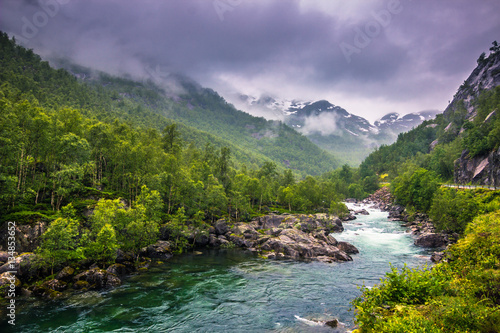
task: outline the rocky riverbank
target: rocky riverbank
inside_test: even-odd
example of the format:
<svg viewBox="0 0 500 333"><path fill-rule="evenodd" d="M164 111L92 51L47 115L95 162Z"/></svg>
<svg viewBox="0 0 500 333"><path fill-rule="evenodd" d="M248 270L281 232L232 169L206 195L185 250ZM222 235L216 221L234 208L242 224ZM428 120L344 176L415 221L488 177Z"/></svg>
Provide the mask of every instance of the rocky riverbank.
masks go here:
<svg viewBox="0 0 500 333"><path fill-rule="evenodd" d="M121 285L123 277L147 269L152 263L169 259L173 256L171 244L164 234L158 242L142 249L138 260L128 253L118 250L116 262L108 267L83 260L72 266L60 267L52 275L48 268L40 265L35 254L31 252L35 250L39 242L39 238L46 226L37 223L33 226L23 226L16 230L16 242L19 253L14 253L16 259L9 262L10 253L0 250L0 293L4 296L13 284L17 295L29 296L34 295L50 299L77 292L110 288ZM325 214L306 215L302 214L286 214L278 215L272 214L256 218L248 223L234 223L221 219L210 228L207 235L191 239L197 248L231 248L236 247L248 250L270 259L316 260L329 263L353 260L351 254L359 253L356 247L348 243L338 241L330 234L342 232L344 228L342 222L338 217ZM356 218L351 215L345 219ZM10 271L17 271L14 276Z"/></svg>
<svg viewBox="0 0 500 333"><path fill-rule="evenodd" d="M394 204L394 200L388 188L384 186L366 199L362 201L363 203L388 212L389 213L388 217L394 221L402 222L402 225L407 228L408 232L415 236L414 244L419 247L432 248L443 248L454 241L459 235L450 235L436 231L431 219L425 214L419 213L409 214L405 207Z"/></svg>
<svg viewBox="0 0 500 333"><path fill-rule="evenodd" d="M210 232L209 243L210 247L223 247L229 244L256 252L262 256L270 259L285 258L299 260L317 260L327 262L352 261L350 255L359 252L352 244L337 241L330 233L343 232L342 221L337 217L324 214L305 215L301 214L295 215L276 215L272 214L260 217L248 223L237 223L231 227L225 220L218 221Z"/></svg>

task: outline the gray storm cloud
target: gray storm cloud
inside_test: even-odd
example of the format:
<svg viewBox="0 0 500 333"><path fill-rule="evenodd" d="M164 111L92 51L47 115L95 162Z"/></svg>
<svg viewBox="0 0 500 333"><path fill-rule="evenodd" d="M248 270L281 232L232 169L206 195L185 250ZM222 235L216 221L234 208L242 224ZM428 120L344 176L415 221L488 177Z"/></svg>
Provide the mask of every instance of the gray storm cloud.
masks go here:
<svg viewBox="0 0 500 333"><path fill-rule="evenodd" d="M473 68L480 53L487 50L493 40L500 39L500 2L496 0L471 1L467 0L420 1L400 0L351 1L331 0L305 1L251 0L144 0L1 0L0 29L16 37L26 46L47 57L66 57L79 64L120 75L126 74L141 78L149 76L147 68L161 67L163 71L183 73L227 96L225 91L253 92L257 95L268 94L290 99L328 99L352 112L373 119L393 110L400 113L443 107ZM364 113L367 105L371 105L370 114Z"/></svg>

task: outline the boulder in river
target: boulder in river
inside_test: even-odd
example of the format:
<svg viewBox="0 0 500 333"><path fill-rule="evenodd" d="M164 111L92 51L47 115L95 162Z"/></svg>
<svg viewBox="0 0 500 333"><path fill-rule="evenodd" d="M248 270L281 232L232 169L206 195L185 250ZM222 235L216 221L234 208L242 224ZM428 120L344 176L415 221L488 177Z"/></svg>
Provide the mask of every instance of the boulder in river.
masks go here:
<svg viewBox="0 0 500 333"><path fill-rule="evenodd" d="M153 244L152 244L142 249L141 254L150 258L159 259L170 259L172 256L171 248L171 244L167 241L160 240Z"/></svg>
<svg viewBox="0 0 500 333"><path fill-rule="evenodd" d="M264 251L273 252L273 257L278 253L282 254L284 258L299 259L315 259L328 262L345 261L351 261L352 259L349 255L335 246L329 244L324 240L323 235L320 239L316 238L311 234L306 233L300 229L292 228L292 229L284 229L278 237L272 237L263 244L261 245L260 249Z"/></svg>
<svg viewBox="0 0 500 333"><path fill-rule="evenodd" d="M424 233L417 237L414 242L415 245L420 247L433 248L437 248L447 246L448 242L447 236L439 233Z"/></svg>
<svg viewBox="0 0 500 333"><path fill-rule="evenodd" d="M348 254L358 254L359 252L359 250L353 245L349 243L345 242L338 242L336 246L342 251L343 251Z"/></svg>
<svg viewBox="0 0 500 333"><path fill-rule="evenodd" d="M355 210L354 213L356 215L369 215L369 212L365 209L358 209L360 210Z"/></svg>

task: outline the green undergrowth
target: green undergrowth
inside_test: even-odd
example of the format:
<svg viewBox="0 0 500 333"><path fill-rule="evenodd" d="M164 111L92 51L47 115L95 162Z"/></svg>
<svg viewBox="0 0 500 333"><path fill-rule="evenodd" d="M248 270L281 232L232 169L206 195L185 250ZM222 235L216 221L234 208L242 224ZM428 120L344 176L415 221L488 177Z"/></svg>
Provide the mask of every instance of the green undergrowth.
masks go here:
<svg viewBox="0 0 500 333"><path fill-rule="evenodd" d="M356 322L362 332L500 332L500 211L476 217L473 222L468 225L463 238L449 248L446 253L447 261L438 264L431 269L427 267L412 269L405 266L400 270L393 267L380 284L371 288L363 287L361 296L354 300L352 304L356 312Z"/></svg>

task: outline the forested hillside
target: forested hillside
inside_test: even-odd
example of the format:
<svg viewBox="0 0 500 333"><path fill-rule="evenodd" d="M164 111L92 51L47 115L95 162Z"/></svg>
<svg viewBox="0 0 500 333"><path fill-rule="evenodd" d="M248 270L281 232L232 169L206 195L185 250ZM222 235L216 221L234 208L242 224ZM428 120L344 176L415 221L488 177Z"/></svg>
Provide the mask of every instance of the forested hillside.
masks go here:
<svg viewBox="0 0 500 333"><path fill-rule="evenodd" d="M19 224L58 221L54 226L66 228L75 223L84 230L88 229L94 242L99 232L115 234L123 248L131 250L157 240L159 224L165 223L182 238L187 234L187 228L205 228L220 217L237 220L246 220L271 209L299 211L345 211L338 201L349 195L361 197L378 185L375 175L363 175L347 167L343 169L349 180L342 180L340 174L334 172L315 178L309 176L300 181L292 169L281 166L255 149L249 152L250 139L232 140L238 131L249 124L263 129L272 123L234 111L229 105L218 117L212 107L221 101L215 93L202 89L199 95L190 94L190 103L203 106L193 108L201 121L214 120L212 131L219 132L223 138L172 121L159 113L164 103L173 103L173 110L180 112L192 109L162 98L160 91L147 88L145 84L109 77L101 77L90 85L78 82L75 77L64 70L54 70L31 51L18 46L3 33L1 37L0 102L0 206L3 212L1 221L15 221ZM328 158L315 165L316 158L326 157L306 139L284 125L275 124L277 137L263 139L260 147L268 152L299 155L298 162L319 171L323 162L334 163ZM94 226L82 213L89 208L106 215L124 213L123 206L129 209L120 226L101 221ZM138 244L125 244L125 238L133 234L140 240ZM149 108L144 102L149 99L156 106ZM302 155L292 150L302 146ZM202 112L210 112L212 116L200 116ZM106 88L98 82L111 82ZM279 151L289 146L288 153ZM187 244L179 243L180 250ZM131 91L122 91L128 86Z"/></svg>
<svg viewBox="0 0 500 333"><path fill-rule="evenodd" d="M2 66L0 73L3 83L7 83L25 93L29 92L43 106L60 108L64 106L80 109L82 113L104 121L122 120L134 125L149 128L162 129L169 121L173 120L179 123L179 129L183 138L199 147L210 141L215 147L230 146L237 163L255 167L266 162L275 162L279 170L290 168L299 175L318 174L335 168L338 164L332 156L320 149L303 136L283 124L254 117L235 109L221 98L216 92L201 87L185 78L178 78L183 85L183 92L180 96L168 97L164 90L151 81L141 82L111 76L104 73L94 73L91 79L83 85L74 76L62 69L54 70L31 51L16 47L9 41L7 36L2 36ZM64 64L76 72L93 73L91 70L72 65Z"/></svg>
<svg viewBox="0 0 500 333"><path fill-rule="evenodd" d="M199 146L207 141L206 134L211 134L209 141L215 140L216 146L232 145L235 152L235 162L257 166L266 161L274 161L280 171L290 167L297 174L304 176L308 174L317 175L337 167L339 163L332 155L320 149L304 136L279 121L268 121L263 118L255 117L236 109L213 90L201 87L198 83L180 75L169 74L167 84L160 78L151 78L140 81L119 77L115 77L101 72L97 72L59 60L55 64L67 69L82 81L88 84L86 88L92 88L107 95L120 114L123 108L140 123L149 118L153 120L143 125L160 129L168 119L185 126L180 126L183 137ZM164 120L159 125L157 119ZM174 90L168 85L175 85Z"/></svg>
<svg viewBox="0 0 500 333"><path fill-rule="evenodd" d="M500 144L500 119L498 112L500 103L500 49L495 42L488 57L483 54L478 60L478 66L471 75L458 90L453 100L443 114L439 114L435 119L426 121L412 131L400 134L396 143L388 146L383 146L373 153L363 162L362 166L380 174L387 173L393 178L398 174L403 162L410 161L421 167L434 172L444 181L454 181L455 169L475 158L479 158L479 162L483 161L491 153L496 151ZM477 169L478 165L474 165L472 175L460 179L461 183L471 183L494 185L500 183L497 175L486 175L482 177L477 177L481 170ZM462 156L462 161L458 160Z"/></svg>

